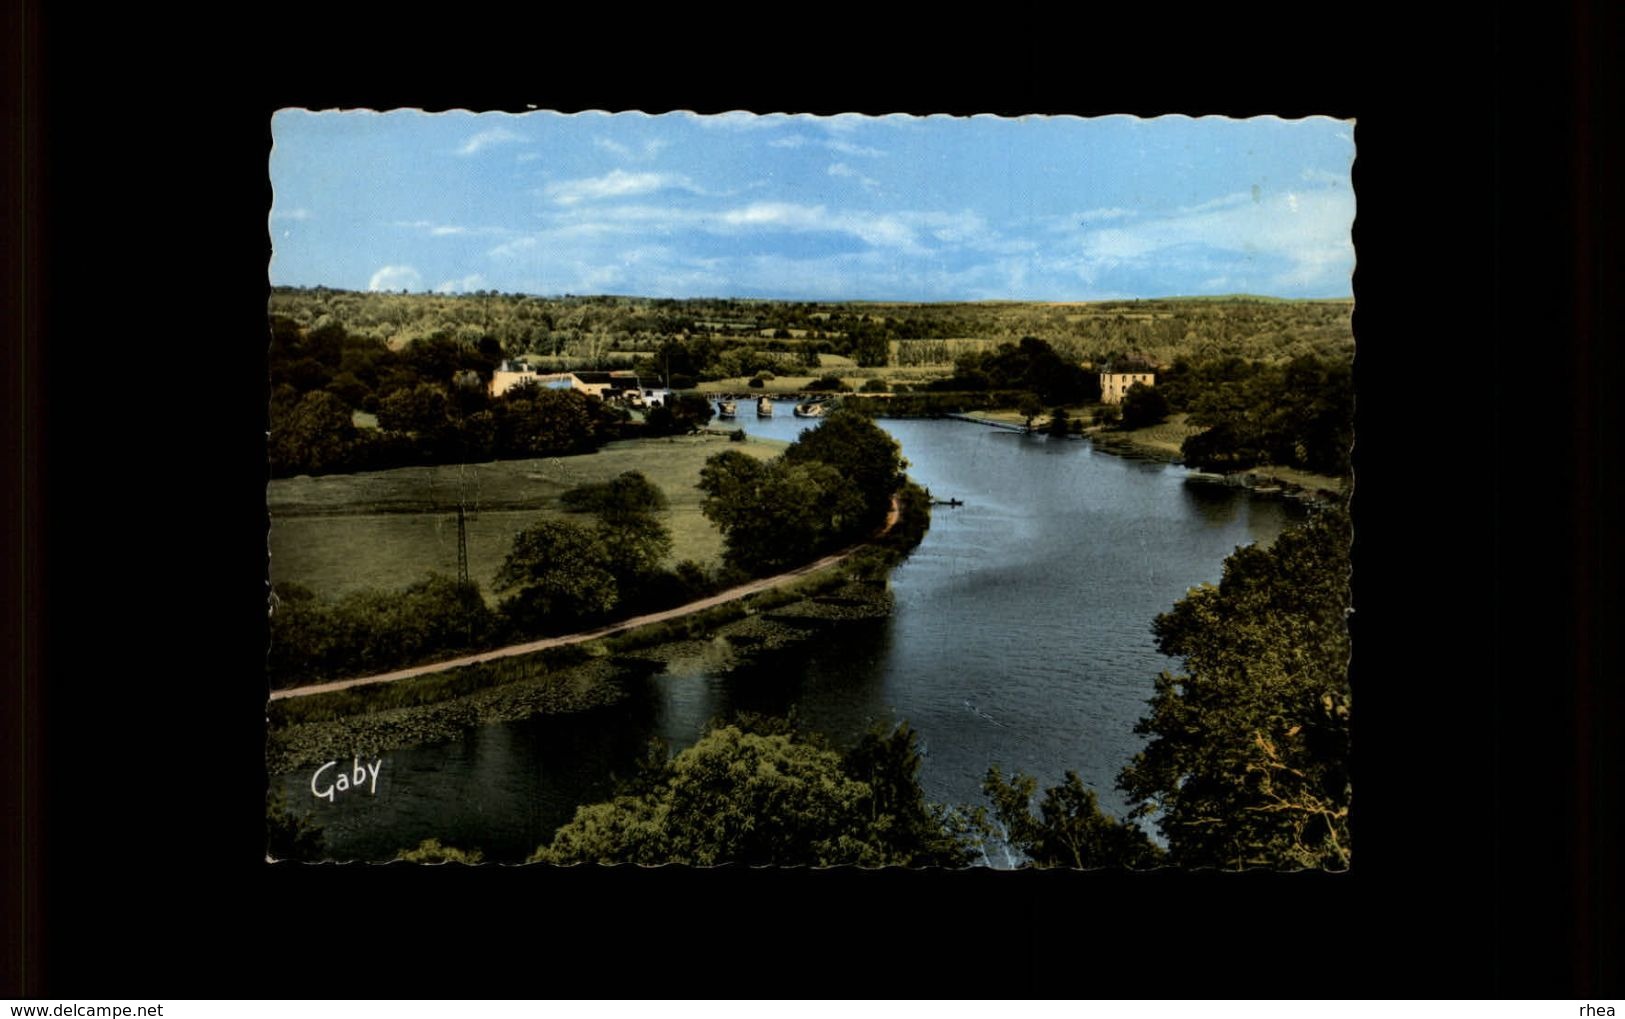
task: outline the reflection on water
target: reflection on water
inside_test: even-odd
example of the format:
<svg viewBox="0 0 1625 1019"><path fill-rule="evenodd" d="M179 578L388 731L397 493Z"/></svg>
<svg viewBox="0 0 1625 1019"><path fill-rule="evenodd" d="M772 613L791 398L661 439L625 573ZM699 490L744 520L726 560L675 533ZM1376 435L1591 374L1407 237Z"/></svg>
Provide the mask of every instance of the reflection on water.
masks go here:
<svg viewBox="0 0 1625 1019"><path fill-rule="evenodd" d="M1302 511L1295 503L1257 499L1235 488L1185 483L1186 468L1102 454L1085 441L1052 440L951 421L882 421L901 442L913 476L940 498L962 498L963 507L936 507L926 541L893 573L894 614L886 619L842 623L798 647L739 657L722 640L699 645L659 674L627 681L628 699L610 710L472 729L459 741L386 753L377 798L317 805L334 855L378 859L428 838L485 851L489 859L522 860L581 804L612 795L616 777L630 775L651 737L678 748L693 744L709 719L739 710L780 715L794 708L802 724L846 746L874 724L907 719L922 737L922 783L933 800L981 804L980 783L989 766L1025 771L1048 786L1072 769L1100 793L1103 806L1121 810L1115 775L1143 743L1132 731L1159 673L1176 665L1156 651L1150 623L1195 584L1219 580L1222 561L1239 544L1270 541ZM749 433L791 439L808 424L786 415L741 421ZM290 804L310 801L306 775L285 776Z"/></svg>

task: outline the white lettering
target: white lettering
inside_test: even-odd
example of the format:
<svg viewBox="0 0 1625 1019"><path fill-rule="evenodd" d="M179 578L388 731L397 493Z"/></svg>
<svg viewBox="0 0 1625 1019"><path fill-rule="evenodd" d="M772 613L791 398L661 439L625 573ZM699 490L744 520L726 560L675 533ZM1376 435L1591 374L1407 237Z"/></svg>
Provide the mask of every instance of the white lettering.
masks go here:
<svg viewBox="0 0 1625 1019"><path fill-rule="evenodd" d="M314 796L332 803L336 801L337 794L365 787L375 796L383 759L379 758L372 762L364 763L356 755L352 760L352 768L337 773L336 780L329 780L324 784L323 774L337 767L337 761L328 761L317 769L311 780L311 790Z"/></svg>
<svg viewBox="0 0 1625 1019"><path fill-rule="evenodd" d="M311 789L316 798L326 798L330 803L334 801L334 789L330 785L325 792L317 788L318 780L324 771L336 766L336 761L330 761L323 765L313 774L311 782Z"/></svg>

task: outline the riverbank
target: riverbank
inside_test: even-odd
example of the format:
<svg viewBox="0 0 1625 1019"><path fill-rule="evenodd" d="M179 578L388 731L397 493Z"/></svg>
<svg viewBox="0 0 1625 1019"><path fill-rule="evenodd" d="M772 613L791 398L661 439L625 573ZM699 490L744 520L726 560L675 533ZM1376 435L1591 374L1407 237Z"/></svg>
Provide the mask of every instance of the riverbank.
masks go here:
<svg viewBox="0 0 1625 1019"><path fill-rule="evenodd" d="M1317 504L1341 504L1349 495L1345 479L1284 466L1262 465L1224 475L1193 471L1191 479L1247 489L1258 495L1277 495ZM1105 425L1088 425L1079 433L1090 440L1097 450L1115 455L1172 464L1184 464L1182 442L1204 429L1188 423L1188 414L1178 413L1158 424L1139 429L1121 430ZM992 407L964 412L939 412L923 416L942 417L1007 429L1024 430L1026 420L1020 412L1010 408ZM1046 414L1033 418L1032 432L1044 435L1051 419ZM1066 408L1074 421L1086 420L1094 407ZM914 415L880 412L882 417L910 417Z"/></svg>
<svg viewBox="0 0 1625 1019"><path fill-rule="evenodd" d="M606 635L493 660L484 660L386 683L349 686L268 703L267 765L273 775L350 754L375 754L401 747L452 740L466 729L542 715L558 715L596 710L624 700L630 682L658 673L671 661L701 653L728 661L752 651L783 648L816 636L842 620L883 617L892 610L887 575L923 539L930 517L929 494L909 483L900 494L896 520L887 533L786 584L762 587L742 597L640 626L623 626Z"/></svg>
<svg viewBox="0 0 1625 1019"><path fill-rule="evenodd" d="M1206 481L1248 489L1256 494L1281 496L1316 503L1342 503L1349 493L1344 479L1294 468L1267 464L1228 474L1214 474L1197 471L1192 474L1193 480ZM1089 425L1081 433L1103 452L1174 464L1183 464L1182 444L1188 438L1201 432L1203 428L1188 423L1188 415L1179 413L1158 424L1139 429L1119 430L1103 425ZM1011 409L992 409L945 416L1000 427L1019 427L1026 421L1019 412ZM1046 415L1033 419L1033 432L1044 433L1050 420ZM1083 418L1089 408L1069 409L1075 420Z"/></svg>

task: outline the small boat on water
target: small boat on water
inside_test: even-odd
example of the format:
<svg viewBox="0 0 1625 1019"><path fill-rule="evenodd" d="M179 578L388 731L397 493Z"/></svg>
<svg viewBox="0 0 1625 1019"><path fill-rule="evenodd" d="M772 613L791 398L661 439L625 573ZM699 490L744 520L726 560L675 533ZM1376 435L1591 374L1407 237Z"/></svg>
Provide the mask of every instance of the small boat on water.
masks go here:
<svg viewBox="0 0 1625 1019"><path fill-rule="evenodd" d="M761 396L757 402L757 417L773 417L773 404L771 399L766 396Z"/></svg>
<svg viewBox="0 0 1625 1019"><path fill-rule="evenodd" d="M817 418L825 415L825 403L815 401L797 404L794 409L795 417L806 418Z"/></svg>
<svg viewBox="0 0 1625 1019"><path fill-rule="evenodd" d="M719 417L725 419L732 419L737 417L737 401L730 399L719 401L718 409Z"/></svg>

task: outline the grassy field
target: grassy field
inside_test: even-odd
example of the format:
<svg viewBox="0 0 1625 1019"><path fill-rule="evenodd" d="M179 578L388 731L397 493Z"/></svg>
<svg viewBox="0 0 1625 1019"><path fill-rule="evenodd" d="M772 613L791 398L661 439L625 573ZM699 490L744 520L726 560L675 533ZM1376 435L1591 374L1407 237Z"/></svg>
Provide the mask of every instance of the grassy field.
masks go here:
<svg viewBox="0 0 1625 1019"><path fill-rule="evenodd" d="M338 595L363 588L402 588L432 571L455 576L457 553L456 508L461 490L471 515L467 523L470 575L493 602L492 582L517 532L543 516L588 517L562 513L560 494L581 483L606 481L625 471L639 470L662 488L671 504L662 517L674 536L674 558L716 563L722 553L722 537L700 511L701 494L695 486L706 457L730 448L765 459L781 453L785 443L759 439L736 444L716 435L614 442L595 454L453 466L405 468L390 471L274 480L268 485L270 579L300 583L323 595Z"/></svg>
<svg viewBox="0 0 1625 1019"><path fill-rule="evenodd" d="M1115 437L1125 442L1152 452L1180 456L1183 441L1190 436L1199 433L1203 429L1186 423L1187 414L1180 413L1172 415L1163 423L1144 428L1115 433Z"/></svg>

